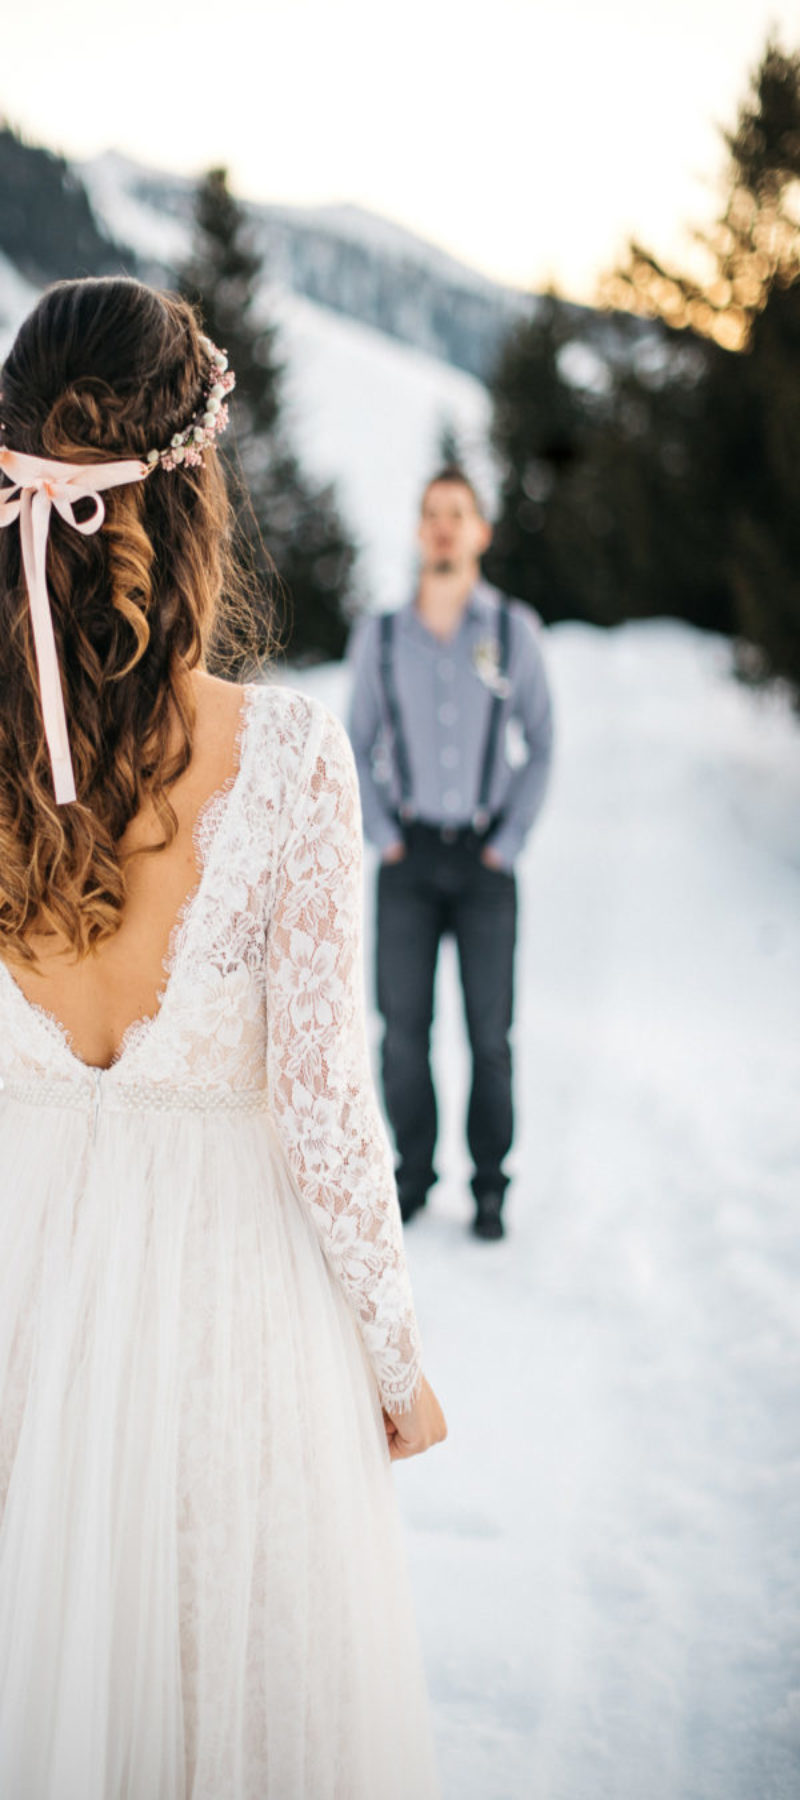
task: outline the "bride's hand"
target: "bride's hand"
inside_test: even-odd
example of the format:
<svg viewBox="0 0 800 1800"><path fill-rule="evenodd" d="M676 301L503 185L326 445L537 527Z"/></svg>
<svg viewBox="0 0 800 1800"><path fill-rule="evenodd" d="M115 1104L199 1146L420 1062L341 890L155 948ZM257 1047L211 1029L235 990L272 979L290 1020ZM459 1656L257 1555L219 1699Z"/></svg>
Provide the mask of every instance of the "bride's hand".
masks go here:
<svg viewBox="0 0 800 1800"><path fill-rule="evenodd" d="M384 1421L391 1460L405 1459L423 1452L447 1437L447 1426L441 1407L431 1387L423 1376L419 1393L411 1408L404 1412L392 1415L384 1411Z"/></svg>

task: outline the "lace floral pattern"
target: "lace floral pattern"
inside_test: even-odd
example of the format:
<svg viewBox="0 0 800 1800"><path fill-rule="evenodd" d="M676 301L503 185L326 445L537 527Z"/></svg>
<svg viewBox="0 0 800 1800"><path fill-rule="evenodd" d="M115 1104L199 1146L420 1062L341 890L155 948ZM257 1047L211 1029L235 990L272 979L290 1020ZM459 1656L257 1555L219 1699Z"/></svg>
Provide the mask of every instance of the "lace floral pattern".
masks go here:
<svg viewBox="0 0 800 1800"><path fill-rule="evenodd" d="M354 1308L386 1410L399 1411L411 1402L419 1379L419 1349L401 1234L389 1146L374 1101L365 1034L360 924L362 885L360 803L352 754L343 730L331 719L313 731L309 775L278 870L269 926L267 955L268 1077L273 1111L295 1181L311 1208L325 1254Z"/></svg>
<svg viewBox="0 0 800 1800"><path fill-rule="evenodd" d="M321 706L289 690L250 688L245 701L238 772L202 814L197 840L200 880L174 931L158 1012L129 1028L114 1064L95 1079L96 1096L158 1083L194 1091L208 1086L231 1094L267 1083L267 1098L286 1161L331 1268L355 1315L386 1409L399 1412L411 1403L420 1380L420 1350L407 1273L388 1142L375 1102L365 1036L361 952L361 834L357 780L346 734ZM74 1082L77 1107L84 1103L88 1075L59 1023L29 1003L0 964L0 1072L17 1080L40 1076Z"/></svg>

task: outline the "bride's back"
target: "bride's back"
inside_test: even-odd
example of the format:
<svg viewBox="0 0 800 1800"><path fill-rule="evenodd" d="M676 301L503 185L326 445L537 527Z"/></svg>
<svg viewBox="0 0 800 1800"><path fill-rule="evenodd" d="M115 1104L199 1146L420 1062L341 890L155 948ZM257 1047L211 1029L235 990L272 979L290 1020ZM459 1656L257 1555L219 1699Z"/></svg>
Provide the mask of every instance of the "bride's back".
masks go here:
<svg viewBox="0 0 800 1800"><path fill-rule="evenodd" d="M106 515L100 530L87 525L92 503L78 500L70 518L62 506L50 514L45 597L51 615L77 799L60 806L55 797L40 640L34 633L31 563L23 557L24 530L0 530L0 957L27 999L55 1015L82 1061L97 1067L110 1066L129 1024L156 1011L171 930L198 877L193 828L206 803L235 774L243 690L204 673L204 655L228 572L229 511L213 440L220 414L219 361L185 302L125 280L61 283L47 292L20 332L3 368L0 411L4 465L13 478L19 465L35 475L42 457L61 464L110 466L138 457L140 472L102 495Z"/></svg>
<svg viewBox="0 0 800 1800"><path fill-rule="evenodd" d="M127 859L127 891L118 930L81 959L63 933L31 933L27 939L36 962L8 964L9 971L28 1001L50 1012L64 1029L77 1056L91 1067L106 1068L112 1064L132 1024L155 1014L164 982L164 968L172 931L200 877L194 829L209 801L236 775L243 689L196 671L189 679L196 701L196 719L190 765L169 792L178 825L171 843L152 854L141 853L162 840L154 807L146 802L125 832L119 848Z"/></svg>

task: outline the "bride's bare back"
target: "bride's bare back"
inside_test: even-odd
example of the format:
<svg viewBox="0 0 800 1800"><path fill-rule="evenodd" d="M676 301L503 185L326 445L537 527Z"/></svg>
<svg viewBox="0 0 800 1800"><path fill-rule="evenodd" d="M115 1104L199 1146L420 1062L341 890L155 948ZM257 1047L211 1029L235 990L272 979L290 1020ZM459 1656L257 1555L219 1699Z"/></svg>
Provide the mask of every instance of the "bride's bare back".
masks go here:
<svg viewBox="0 0 800 1800"><path fill-rule="evenodd" d="M195 823L206 802L235 774L238 760L238 736L244 700L242 688L196 671L191 675L197 712L191 765L168 792L179 823L176 835L167 849L152 855L135 856L128 866L128 895L120 929L88 957L76 961L72 947L49 936L30 940L37 957L37 966L15 963L8 968L27 1000L53 1014L69 1036L75 1054L90 1066L106 1069L111 1065L131 1024L156 1012L164 980L164 967L171 931L199 876L194 841ZM139 812L122 839L122 849L128 852L159 841L161 832L151 808Z"/></svg>

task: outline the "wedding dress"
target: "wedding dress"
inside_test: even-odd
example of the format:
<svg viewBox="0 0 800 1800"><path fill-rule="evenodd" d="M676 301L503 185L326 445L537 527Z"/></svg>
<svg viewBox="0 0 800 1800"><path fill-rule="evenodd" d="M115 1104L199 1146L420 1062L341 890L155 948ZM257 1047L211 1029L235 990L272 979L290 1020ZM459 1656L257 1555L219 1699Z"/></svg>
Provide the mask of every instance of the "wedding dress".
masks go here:
<svg viewBox="0 0 800 1800"><path fill-rule="evenodd" d="M0 965L0 1789L3 1800L425 1800L436 1793L427 1703L403 1563L381 1409L404 1409L419 1382L420 1357L387 1144L368 1074L361 987L359 806L353 764L344 731L317 703L283 688L246 689L237 773L204 809L197 828L199 883L175 927L158 1012L132 1026L107 1071L81 1063L58 1021L26 1000L6 966Z"/></svg>

